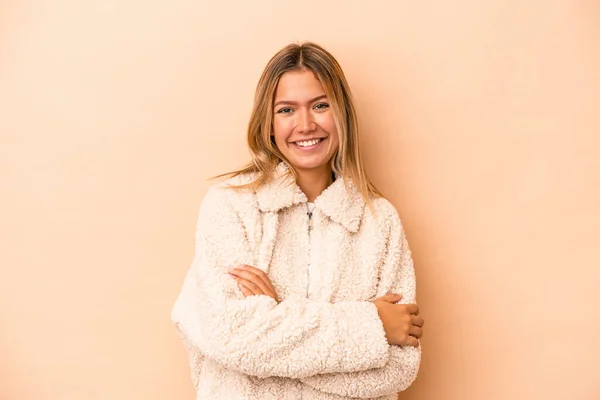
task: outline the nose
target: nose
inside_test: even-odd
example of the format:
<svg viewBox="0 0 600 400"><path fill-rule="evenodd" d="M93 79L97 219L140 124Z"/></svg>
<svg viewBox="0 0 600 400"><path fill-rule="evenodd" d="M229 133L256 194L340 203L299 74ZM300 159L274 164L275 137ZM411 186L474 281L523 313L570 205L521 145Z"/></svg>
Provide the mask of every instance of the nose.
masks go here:
<svg viewBox="0 0 600 400"><path fill-rule="evenodd" d="M297 133L305 133L310 132L316 129L316 125L313 119L312 115L310 111L302 111L297 113Z"/></svg>

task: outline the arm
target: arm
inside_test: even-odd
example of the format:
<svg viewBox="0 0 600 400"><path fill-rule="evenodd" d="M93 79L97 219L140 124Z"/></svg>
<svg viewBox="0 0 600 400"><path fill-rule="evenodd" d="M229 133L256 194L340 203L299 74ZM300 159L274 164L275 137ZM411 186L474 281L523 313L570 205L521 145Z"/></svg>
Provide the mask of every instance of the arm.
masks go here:
<svg viewBox="0 0 600 400"><path fill-rule="evenodd" d="M317 302L302 298L288 298L279 303L267 296L252 296L245 298L227 271L231 267L241 264L253 264L252 255L242 223L228 200L232 194L223 189L211 189L201 205L196 234L196 254L172 313L173 319L184 338L204 354L231 369L250 375L261 377L274 376L300 378L318 374L359 371L383 366L389 360L388 345L375 305L370 302L348 302L333 304L326 302Z"/></svg>
<svg viewBox="0 0 600 400"><path fill-rule="evenodd" d="M416 378L421 358L421 349L410 346L393 346L389 350L390 358L385 366L358 372L320 375L308 377L301 380L306 384L321 391L342 396L365 398L372 398L395 393L407 389ZM382 267L381 278L378 288L378 296L382 296L388 293L397 293L403 296L401 303L406 304L416 304L416 286L415 275L412 258L400 220L395 209L390 211L388 219L391 221L390 234L388 241L388 250Z"/></svg>

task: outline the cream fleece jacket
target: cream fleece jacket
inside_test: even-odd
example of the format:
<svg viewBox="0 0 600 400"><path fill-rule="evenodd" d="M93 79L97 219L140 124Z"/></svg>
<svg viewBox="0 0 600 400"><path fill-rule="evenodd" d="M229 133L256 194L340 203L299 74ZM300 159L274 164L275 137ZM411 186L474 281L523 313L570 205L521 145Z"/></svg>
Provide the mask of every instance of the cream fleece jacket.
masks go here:
<svg viewBox="0 0 600 400"><path fill-rule="evenodd" d="M238 177L211 187L201 204L197 226L195 255L172 311L172 317L188 350L192 376L198 399L227 400L312 399L335 400L358 398L387 400L396 399L396 393L407 388L416 379L421 357L421 348L389 346L373 300L390 292L404 295L401 303L415 303L416 289L413 262L396 208L383 198L373 198L374 213L370 211L359 192L351 182L347 186L340 177L316 199L312 217L313 227L309 235L306 208L307 198L295 183L285 164L281 163L276 171L274 180L255 191L229 189L227 184L248 182L251 177ZM240 264L251 265L265 271L276 289L280 303L265 295L245 297L226 270Z"/></svg>

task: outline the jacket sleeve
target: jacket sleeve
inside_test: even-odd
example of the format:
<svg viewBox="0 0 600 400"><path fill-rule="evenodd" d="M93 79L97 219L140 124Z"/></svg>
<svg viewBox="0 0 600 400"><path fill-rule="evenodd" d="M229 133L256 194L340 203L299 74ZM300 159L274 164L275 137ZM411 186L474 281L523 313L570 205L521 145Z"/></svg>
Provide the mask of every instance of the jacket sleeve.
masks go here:
<svg viewBox="0 0 600 400"><path fill-rule="evenodd" d="M385 366L390 356L384 330L376 308L370 301L355 301L338 303L318 302L296 297L277 302L265 295L244 297L235 281L227 272L228 268L241 264L252 265L252 255L243 224L231 204L232 189L212 188L202 203L197 224L195 256L172 312L172 318L182 336L203 354L229 368L251 376L264 377L275 376L293 378L301 378L318 374L359 371Z"/></svg>
<svg viewBox="0 0 600 400"><path fill-rule="evenodd" d="M303 383L324 392L342 396L365 398L371 398L388 395L402 391L408 388L416 378L419 369L421 357L421 348L416 348L409 346L389 346L389 360L385 366L358 372L318 375L302 379ZM395 209L390 209L387 218L390 224L390 233L388 239L387 249L382 268L377 292L379 297L389 293L402 294L401 304L416 304L416 279L410 250L398 215Z"/></svg>

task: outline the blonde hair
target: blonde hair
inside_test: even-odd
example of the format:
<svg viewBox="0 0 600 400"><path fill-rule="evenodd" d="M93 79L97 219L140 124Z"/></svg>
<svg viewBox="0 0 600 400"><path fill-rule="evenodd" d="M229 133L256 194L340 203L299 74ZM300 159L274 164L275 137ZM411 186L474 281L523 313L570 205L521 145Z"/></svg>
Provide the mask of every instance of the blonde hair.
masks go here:
<svg viewBox="0 0 600 400"><path fill-rule="evenodd" d="M289 162L278 149L273 139L273 101L280 77L288 71L307 70L312 71L323 87L332 109L339 138L339 148L330 160L333 173L342 177L347 186L351 180L367 203L371 207L370 195L380 196L379 192L367 178L359 146L357 115L353 103L350 89L343 72L335 58L323 48L313 42L306 42L302 44L289 44L274 55L268 63L261 76L256 89L253 108L248 127L247 138L252 160L245 168L218 177L254 174L255 180L247 184L233 187L255 189L269 182L278 164L282 161L286 164L293 175L297 178L297 173Z"/></svg>

